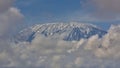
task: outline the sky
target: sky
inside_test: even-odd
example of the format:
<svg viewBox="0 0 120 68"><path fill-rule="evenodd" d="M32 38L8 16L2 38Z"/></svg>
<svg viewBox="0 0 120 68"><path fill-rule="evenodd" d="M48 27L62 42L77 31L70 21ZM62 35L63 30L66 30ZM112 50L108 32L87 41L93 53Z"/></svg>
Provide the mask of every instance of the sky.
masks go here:
<svg viewBox="0 0 120 68"><path fill-rule="evenodd" d="M61 22L68 22L75 21L84 23L88 22L86 23L92 23L96 24L101 27L105 29L108 29L110 25L111 24L115 24L119 23L120 19L119 18L120 12L120 8L119 10L120 4L119 6L120 1L118 0L16 0L16 2L14 4L15 7L18 8L25 17L26 24L28 25L32 25L38 23L44 23Z"/></svg>
<svg viewBox="0 0 120 68"><path fill-rule="evenodd" d="M38 23L67 22L75 21L79 22L88 23L92 23L97 25L106 30L109 28L110 24L120 24L120 0L0 0L0 68L10 67L15 68L15 67L20 68L33 68L37 67L42 68L119 68L120 66L120 60L119 62L120 56L120 25L115 25L111 27L108 31L108 33L101 38L100 38L96 35L93 36L88 39L82 39L78 41L74 41L70 42L66 41L53 39L44 37L38 34L39 35L36 34L34 39L30 42L24 41L20 41L16 44L16 38L12 37L15 35L12 33L16 33L16 30L21 28L25 26L28 26L33 25ZM20 67L23 66L25 67Z"/></svg>

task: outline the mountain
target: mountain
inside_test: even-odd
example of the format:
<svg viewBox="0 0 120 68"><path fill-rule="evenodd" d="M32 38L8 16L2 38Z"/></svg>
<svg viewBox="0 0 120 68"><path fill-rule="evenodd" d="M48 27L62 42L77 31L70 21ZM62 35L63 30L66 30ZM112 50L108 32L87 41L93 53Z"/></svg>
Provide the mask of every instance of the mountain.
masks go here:
<svg viewBox="0 0 120 68"><path fill-rule="evenodd" d="M49 37L53 39L62 39L66 41L73 41L73 40L77 41L81 39L81 38L85 38L86 39L92 36L97 34L100 38L101 37L107 33L107 32L101 29L96 26L91 24L77 23L48 23L46 24L38 24L31 27L25 29L20 32L17 36L17 40L22 41L27 41L31 42L33 38L37 35L42 35L46 37Z"/></svg>

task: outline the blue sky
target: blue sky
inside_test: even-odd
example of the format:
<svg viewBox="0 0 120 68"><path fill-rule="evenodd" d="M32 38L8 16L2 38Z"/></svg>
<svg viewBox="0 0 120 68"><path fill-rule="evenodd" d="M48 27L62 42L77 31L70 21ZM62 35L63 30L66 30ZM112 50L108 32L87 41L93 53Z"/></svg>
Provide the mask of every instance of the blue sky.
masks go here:
<svg viewBox="0 0 120 68"><path fill-rule="evenodd" d="M89 0L17 0L15 4L15 8L16 7L21 10L21 13L25 16L25 20L27 25L32 25L38 23L46 23L50 22L48 23L55 22L68 22L73 21L84 22L97 24L99 26L105 29L108 29L110 25L110 24L117 23L118 23L119 20L116 20L110 21L108 18L110 17L111 18L113 18L112 15L108 17L104 10L103 13L103 14L105 13L106 15L107 16L102 15L100 14L102 16L98 17L97 15L99 15L98 12L94 11L96 10L95 6L97 5L92 5L90 1L90 4L89 1L91 0L87 1ZM108 20L103 20L104 18L103 17L106 17L105 19L106 19ZM86 7L87 2L88 1L88 4ZM99 18L101 17L103 18L103 19ZM96 12L97 14L95 14Z"/></svg>

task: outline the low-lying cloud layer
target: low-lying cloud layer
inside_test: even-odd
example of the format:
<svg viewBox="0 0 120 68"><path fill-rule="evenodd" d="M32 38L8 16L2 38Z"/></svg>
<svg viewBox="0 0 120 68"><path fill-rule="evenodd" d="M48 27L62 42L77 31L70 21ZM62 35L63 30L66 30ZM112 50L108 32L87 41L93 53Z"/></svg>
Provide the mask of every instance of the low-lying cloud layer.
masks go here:
<svg viewBox="0 0 120 68"><path fill-rule="evenodd" d="M20 42L16 44L17 43L10 42L9 48L8 48L0 53L0 66L5 67L17 67L17 68L21 67L28 68L26 67L33 68L31 67L48 68L116 68L120 67L119 62L120 64L120 61L117 59L120 59L120 41L119 43L120 37L120 25L118 26L112 26L106 35L102 38L98 38L98 36L97 35L90 37L92 38L86 39L82 39L79 41L71 41L71 42L60 40L52 40L54 39L44 37L40 35L36 35L36 37L32 41L31 43L27 42Z"/></svg>

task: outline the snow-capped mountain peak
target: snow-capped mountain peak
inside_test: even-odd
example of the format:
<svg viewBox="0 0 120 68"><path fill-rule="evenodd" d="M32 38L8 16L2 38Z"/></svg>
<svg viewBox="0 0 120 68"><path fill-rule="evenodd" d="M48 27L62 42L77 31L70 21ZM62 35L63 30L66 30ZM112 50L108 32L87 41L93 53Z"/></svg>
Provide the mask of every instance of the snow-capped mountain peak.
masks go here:
<svg viewBox="0 0 120 68"><path fill-rule="evenodd" d="M94 35L98 34L99 37L101 37L108 32L104 31L96 26L91 24L77 23L48 23L46 24L38 24L34 26L30 27L26 29L25 29L19 33L18 39L21 40L31 41L36 35L42 35L46 37L51 37L53 39L62 39L67 41L71 41L73 40L77 41L81 39L82 38L88 38Z"/></svg>

